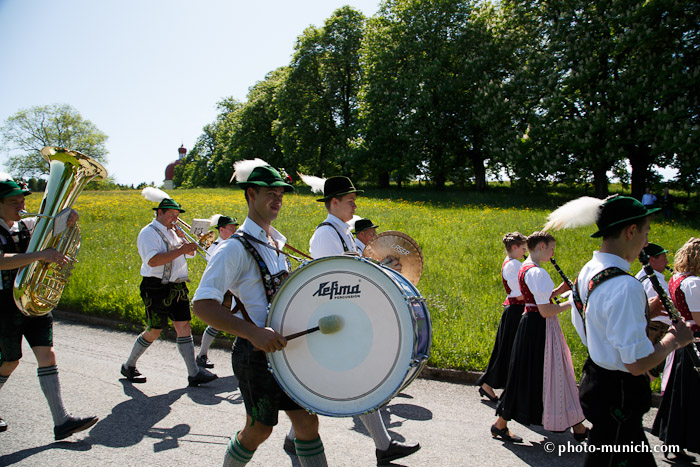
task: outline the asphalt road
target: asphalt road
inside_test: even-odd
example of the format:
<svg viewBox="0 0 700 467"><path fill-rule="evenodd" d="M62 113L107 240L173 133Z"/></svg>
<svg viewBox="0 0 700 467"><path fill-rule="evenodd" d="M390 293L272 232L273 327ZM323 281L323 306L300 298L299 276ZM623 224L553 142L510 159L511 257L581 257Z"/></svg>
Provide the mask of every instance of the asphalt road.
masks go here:
<svg viewBox="0 0 700 467"><path fill-rule="evenodd" d="M25 342L23 361L0 391L0 414L9 424L9 430L0 434L0 465L37 466L212 466L220 466L229 437L243 425L244 409L231 368L229 351L212 349L209 356L214 361L219 379L202 387L188 388L185 366L173 341L158 340L139 361L138 368L149 378L146 384L131 384L120 375L120 366L130 351L137 334L58 319L55 324L55 344L66 409L79 416L95 414L101 418L93 428L60 442L53 441L53 423L36 376L37 363ZM526 439L522 445L505 444L491 438L489 428L495 418L493 405L480 399L474 386L418 379L389 403L381 412L394 439L421 442L422 450L393 464L408 466L465 466L478 465L511 466L534 465L569 466L580 465L582 453L558 451L577 447L570 434L547 432L539 428L532 429L513 423L512 430ZM353 418L321 418L321 431L329 466L371 466L376 464L373 443L360 422ZM282 449L283 438L291 423L283 414L271 437L259 448L249 466L299 466L297 459L289 456ZM650 427L656 412L653 408L645 420L645 426ZM660 454L656 454L659 465L669 465ZM652 446L660 444L656 438L649 435Z"/></svg>

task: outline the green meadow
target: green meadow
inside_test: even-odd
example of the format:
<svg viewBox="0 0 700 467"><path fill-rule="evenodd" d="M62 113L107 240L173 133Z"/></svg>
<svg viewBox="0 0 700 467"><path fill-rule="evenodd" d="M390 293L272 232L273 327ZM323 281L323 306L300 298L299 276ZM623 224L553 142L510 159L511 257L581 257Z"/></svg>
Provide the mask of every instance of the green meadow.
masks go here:
<svg viewBox="0 0 700 467"><path fill-rule="evenodd" d="M434 338L429 366L482 371L487 364L500 317L505 296L499 270L505 254L501 241L503 234L516 230L526 235L541 228L551 209L583 193L573 191L521 192L497 186L486 194L446 190L439 193L416 187L400 190L368 190L358 198L357 215L370 218L379 225L379 230L397 230L412 236L422 248L424 267L418 288L427 301L431 315ZM145 200L138 191L101 192L84 191L74 206L80 213L82 244L78 263L62 297L61 308L120 320L134 324L143 323L143 307L138 294L140 259L135 245L139 230L153 219L153 204ZM282 212L273 225L287 236L291 245L308 252L308 241L316 225L326 217L325 209L308 190L300 189L298 193L286 195ZM173 190L169 193L188 211L180 216L189 223L194 218L207 218L216 212L244 219L246 211L242 190L233 189L209 189ZM595 227L554 232L557 242L555 257L559 265L573 279L600 243L589 237ZM653 222L650 239L674 252L690 237L698 235L698 226L688 222L666 221L660 215ZM579 373L587 353L574 332L568 311L559 318L571 350L576 369ZM196 257L188 261L191 281L189 287L192 297L206 264L203 259ZM41 196L29 196L27 200L28 210L37 209ZM201 333L206 325L195 318L193 322L194 334ZM553 267L548 263L546 267L557 284L561 281ZM637 261L632 268L635 273L642 267Z"/></svg>

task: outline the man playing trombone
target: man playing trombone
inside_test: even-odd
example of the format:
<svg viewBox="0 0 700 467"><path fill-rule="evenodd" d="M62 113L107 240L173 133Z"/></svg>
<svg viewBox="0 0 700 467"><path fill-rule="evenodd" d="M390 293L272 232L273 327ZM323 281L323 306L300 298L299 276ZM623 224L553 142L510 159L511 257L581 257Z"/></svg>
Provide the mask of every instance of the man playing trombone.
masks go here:
<svg viewBox="0 0 700 467"><path fill-rule="evenodd" d="M147 200L160 203L154 209L156 218L139 232L137 243L138 250L142 260L140 293L145 306L147 329L138 336L128 358L121 368L121 374L130 381L136 383L145 383L147 378L136 369L136 361L158 337L171 319L177 335L177 347L187 367L189 386L198 386L216 379L216 375L203 368L199 368L195 360L194 344L190 328L191 313L187 287L188 275L186 257L193 257L198 247L197 243L184 241L182 229L175 229L179 214L186 211L164 192L148 186L142 193Z"/></svg>

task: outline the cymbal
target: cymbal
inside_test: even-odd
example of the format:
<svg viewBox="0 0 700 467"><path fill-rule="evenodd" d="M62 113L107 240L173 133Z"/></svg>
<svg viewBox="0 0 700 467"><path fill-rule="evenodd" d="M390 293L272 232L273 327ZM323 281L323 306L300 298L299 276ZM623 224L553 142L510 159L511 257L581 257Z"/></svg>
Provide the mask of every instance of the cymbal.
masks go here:
<svg viewBox="0 0 700 467"><path fill-rule="evenodd" d="M384 231L379 234L367 244L362 255L381 263L389 257L396 258L401 265L401 269L400 273L416 286L422 274L423 264L423 259L422 252L416 241L406 234L398 231Z"/></svg>

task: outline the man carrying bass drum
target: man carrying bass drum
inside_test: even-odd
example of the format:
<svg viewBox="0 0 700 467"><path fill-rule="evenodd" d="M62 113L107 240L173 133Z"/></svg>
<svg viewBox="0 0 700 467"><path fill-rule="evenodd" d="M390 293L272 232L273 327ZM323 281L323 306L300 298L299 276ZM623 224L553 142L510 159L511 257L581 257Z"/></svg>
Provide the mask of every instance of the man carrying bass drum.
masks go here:
<svg viewBox="0 0 700 467"><path fill-rule="evenodd" d="M287 239L271 225L281 210L285 193L293 191L293 187L286 182L277 170L258 159L254 161L240 161L235 164L234 177L244 191L249 213L236 234L223 243L209 262L194 297L194 311L200 319L217 329L236 336L232 354L233 371L237 379L246 410L246 419L242 429L231 438L224 457L224 467L243 466L251 460L257 448L269 437L278 421L279 410L285 411L296 431L294 448L302 467L323 467L327 465L324 448L318 432L319 423L318 416L308 412L293 401L281 388L270 371L265 353L283 349L287 344L285 337L270 328L265 327L268 306L274 294L289 273L289 266L284 256L275 251L284 247ZM229 289L239 300L236 314L232 314L229 308L223 305L224 296Z"/></svg>

